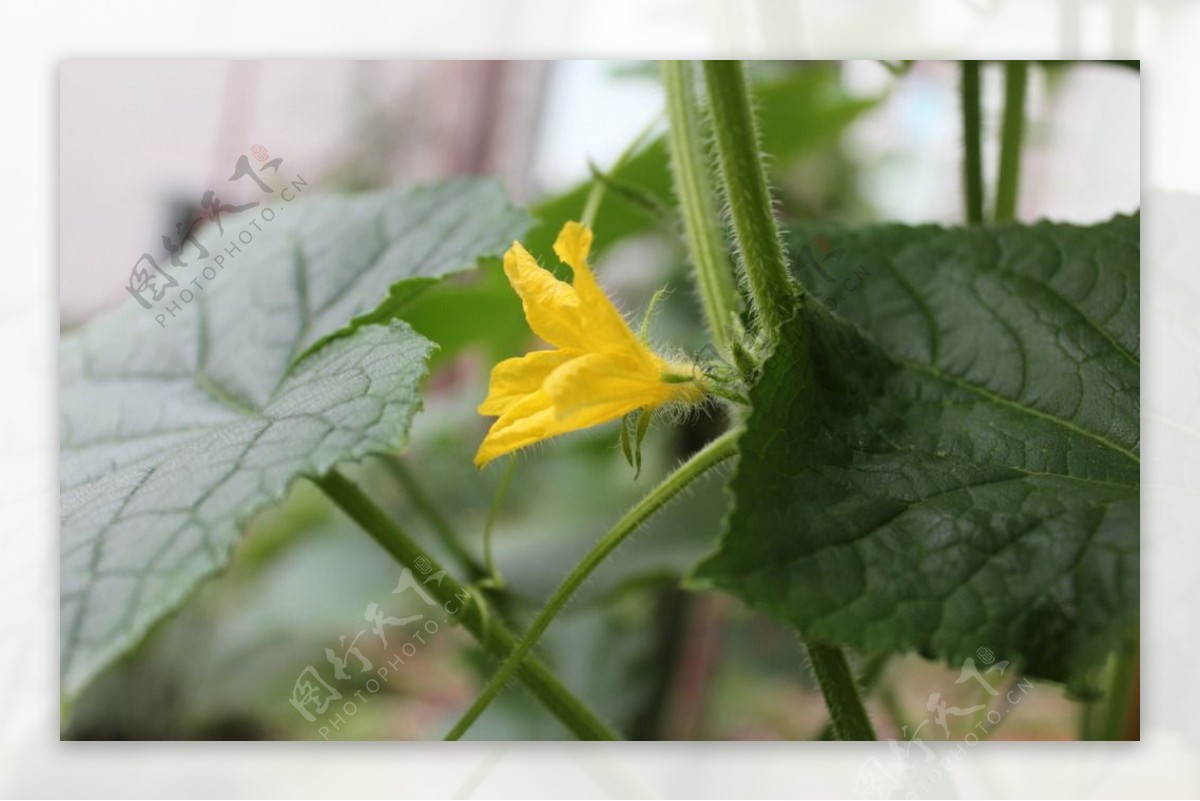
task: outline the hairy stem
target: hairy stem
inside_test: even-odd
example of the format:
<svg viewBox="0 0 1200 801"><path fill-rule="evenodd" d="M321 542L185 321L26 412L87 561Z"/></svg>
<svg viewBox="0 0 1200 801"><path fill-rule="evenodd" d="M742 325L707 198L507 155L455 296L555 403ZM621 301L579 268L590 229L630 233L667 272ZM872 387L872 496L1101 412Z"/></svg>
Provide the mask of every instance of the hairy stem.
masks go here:
<svg viewBox="0 0 1200 801"><path fill-rule="evenodd" d="M641 500L604 535L557 588L514 649L474 703L446 736L447 740L459 740L504 687L570 598L599 565L637 528L685 487L708 470L736 453L737 430L727 432L691 457Z"/></svg>
<svg viewBox="0 0 1200 801"><path fill-rule="evenodd" d="M961 65L961 104L964 145L964 158L963 167L966 219L969 224L983 223L983 200L984 196L982 154L981 97L981 66L979 61L963 61Z"/></svg>
<svg viewBox="0 0 1200 801"><path fill-rule="evenodd" d="M762 329L769 341L774 342L781 324L792 315L793 291L771 202L747 83L741 61L705 61L704 72L712 115L719 164L741 264Z"/></svg>
<svg viewBox="0 0 1200 801"><path fill-rule="evenodd" d="M1024 61L1005 62L1005 100L1001 136L1001 146L994 215L995 221L1008 221L1014 219L1016 211L1025 113L1025 101L1028 73L1028 63Z"/></svg>
<svg viewBox="0 0 1200 801"><path fill-rule="evenodd" d="M738 298L730 268L723 229L701 130L702 119L694 83L696 77L691 62L663 61L662 72L669 126L667 140L688 250L693 263L706 319L715 346L724 353L729 344L727 329L731 315L738 307Z"/></svg>
<svg viewBox="0 0 1200 801"><path fill-rule="evenodd" d="M892 656L891 653L884 652L875 654L865 659L857 679L857 685L860 689L860 694L869 695L881 679ZM898 704L895 701L895 695L888 686L880 688L879 696L898 730L903 731L903 723ZM815 739L823 741L829 741L837 738L832 719L823 728Z"/></svg>
<svg viewBox="0 0 1200 801"><path fill-rule="evenodd" d="M850 669L844 653L840 647L817 643L805 642L812 668L828 707L834 734L839 740L848 741L876 740L876 736L865 710L856 681Z"/></svg>
<svg viewBox="0 0 1200 801"><path fill-rule="evenodd" d="M419 560L435 575L445 572L411 537L352 482L334 469L326 477L313 479L328 497L401 564L414 570ZM571 693L545 665L535 658L522 656L515 660L506 660L504 664L514 663L509 673L517 676L535 696L579 738L589 740L615 740L621 738ZM504 659L514 653L517 638L497 617L489 612L479 593L470 591L446 573L441 580L424 584L422 589L432 596L496 658ZM450 612L450 605L456 606L456 612Z"/></svg>
<svg viewBox="0 0 1200 801"><path fill-rule="evenodd" d="M770 346L777 341L781 325L792 316L796 300L796 286L789 274L769 194L747 82L741 63L737 61L705 61L704 72L710 103L724 193L729 206L737 248L759 319L761 330ZM844 739L875 739L862 708L862 702L844 656L838 647L820 645L808 648L838 735Z"/></svg>

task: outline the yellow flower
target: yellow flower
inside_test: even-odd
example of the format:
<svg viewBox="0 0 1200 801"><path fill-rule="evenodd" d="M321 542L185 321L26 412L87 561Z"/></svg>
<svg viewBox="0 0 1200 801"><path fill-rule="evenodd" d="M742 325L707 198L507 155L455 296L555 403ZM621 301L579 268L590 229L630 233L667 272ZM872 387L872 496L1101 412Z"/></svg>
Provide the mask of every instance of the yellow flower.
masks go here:
<svg viewBox="0 0 1200 801"><path fill-rule="evenodd" d="M541 266L518 241L505 254L504 269L510 283L522 300L525 315L532 330L556 349L536 351L498 363L491 374L488 396L478 408L480 414L498 416L474 457L479 468L497 457L553 436L614 420L638 409L648 410L670 403L700 403L705 395L700 372L694 364L668 362L654 353L631 329L597 283L586 261L594 236L589 228L577 222L566 222L554 245L555 254L574 271L574 284L562 283Z"/></svg>

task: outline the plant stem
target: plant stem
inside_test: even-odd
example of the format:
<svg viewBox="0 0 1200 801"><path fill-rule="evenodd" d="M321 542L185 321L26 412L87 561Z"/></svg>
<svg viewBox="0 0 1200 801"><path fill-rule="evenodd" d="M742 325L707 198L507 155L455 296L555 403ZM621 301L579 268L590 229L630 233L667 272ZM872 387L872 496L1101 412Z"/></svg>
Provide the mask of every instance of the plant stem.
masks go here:
<svg viewBox="0 0 1200 801"><path fill-rule="evenodd" d="M667 140L688 249L695 268L704 311L715 346L724 353L729 345L727 329L731 314L738 309L738 297L730 270L725 238L701 130L702 118L694 85L695 75L691 62L663 61L662 68L668 123Z"/></svg>
<svg viewBox="0 0 1200 801"><path fill-rule="evenodd" d="M749 90L741 61L705 61L704 71L713 121L720 170L724 184L724 195L729 207L737 249L761 326L769 341L773 343L783 322L792 316L793 308L793 291L772 206L758 144L759 140L750 101Z"/></svg>
<svg viewBox="0 0 1200 801"><path fill-rule="evenodd" d="M697 597L679 587L677 583L664 579L663 586L654 593L651 652L645 658L643 674L647 689L629 728L629 739L636 741L674 739L665 729L669 706L678 671L686 657L684 648L690 608Z"/></svg>
<svg viewBox="0 0 1200 801"><path fill-rule="evenodd" d="M994 214L995 221L1008 221L1014 219L1016 211L1025 110L1025 100L1028 72L1028 63L1024 61L1005 62L1005 101L1001 137L1001 148Z"/></svg>
<svg viewBox="0 0 1200 801"><path fill-rule="evenodd" d="M352 482L334 469L326 477L313 479L329 498L404 566L411 568L421 559L427 560L435 575L445 571L402 529ZM569 691L539 659L523 656L515 660L506 660L505 665L515 662L509 674L515 674L541 702L579 738L589 740L616 740L620 737ZM515 651L516 637L496 616L489 613L479 593L470 591L446 573L441 581L424 584L423 589L437 599L449 613L450 604L458 605L457 620L494 656L503 660Z"/></svg>
<svg viewBox="0 0 1200 801"><path fill-rule="evenodd" d="M637 528L685 487L709 469L736 454L738 431L732 430L713 441L680 466L640 501L607 532L573 569L552 595L516 646L473 704L447 735L446 740L459 740L503 688L543 634L574 593L603 561Z"/></svg>
<svg viewBox="0 0 1200 801"><path fill-rule="evenodd" d="M500 588L504 587L504 581L497 568L494 559L492 535L495 520L503 503L516 468L516 460L515 456L510 455L507 462L494 498L489 508L484 527L483 538L486 569L489 585L493 588Z"/></svg>
<svg viewBox="0 0 1200 801"><path fill-rule="evenodd" d="M661 114L654 116L646 126L622 153L618 157L609 170L609 174L614 174L622 168L644 145L659 122ZM580 222L589 228L594 228L594 223L606 190L605 181L594 179L586 200L584 208L581 214Z"/></svg>
<svg viewBox="0 0 1200 801"><path fill-rule="evenodd" d="M841 647L817 643L807 642L805 644L814 674L820 686L828 707L834 732L839 740L848 741L876 740L876 736L866 712L854 677Z"/></svg>
<svg viewBox="0 0 1200 801"><path fill-rule="evenodd" d="M746 78L739 61L705 61L704 68L725 195L729 205L737 247L759 319L761 330L771 346L777 341L781 325L792 316L796 297L784 256L778 228L771 205ZM858 691L841 650L833 646L807 646L838 735L843 739L874 739L874 734L866 717Z"/></svg>
<svg viewBox="0 0 1200 801"><path fill-rule="evenodd" d="M863 695L870 693L881 678L892 657L892 653L882 652L873 655L865 659L857 679L857 685ZM902 730L898 712L895 708L895 701L894 694L886 686L881 689L879 696L896 724L896 728ZM823 727L815 740L826 741L835 739L835 731L832 720Z"/></svg>
<svg viewBox="0 0 1200 801"><path fill-rule="evenodd" d="M585 202L584 208L581 214L580 221L583 225L589 228L594 228L595 219L598 213L600 204L603 198L606 188L604 182L599 180L594 180Z"/></svg>
<svg viewBox="0 0 1200 801"><path fill-rule="evenodd" d="M1122 741L1134 738L1129 737L1131 709L1131 700L1137 696L1139 654L1136 644L1131 650L1114 656L1108 668L1108 680L1105 695L1098 703L1099 714L1095 716L1095 728L1094 739L1104 741Z"/></svg>
<svg viewBox="0 0 1200 801"><path fill-rule="evenodd" d="M468 575L471 581L476 581L489 575L487 569L473 556L467 551L446 519L426 492L416 477L399 456L392 456L384 460L390 471L400 484L418 513L425 517L444 546Z"/></svg>
<svg viewBox="0 0 1200 801"><path fill-rule="evenodd" d="M983 196L982 135L981 112L981 66L979 61L962 61L961 66L961 107L963 122L964 152L963 172L964 178L964 195L966 207L966 219L969 224L983 223Z"/></svg>

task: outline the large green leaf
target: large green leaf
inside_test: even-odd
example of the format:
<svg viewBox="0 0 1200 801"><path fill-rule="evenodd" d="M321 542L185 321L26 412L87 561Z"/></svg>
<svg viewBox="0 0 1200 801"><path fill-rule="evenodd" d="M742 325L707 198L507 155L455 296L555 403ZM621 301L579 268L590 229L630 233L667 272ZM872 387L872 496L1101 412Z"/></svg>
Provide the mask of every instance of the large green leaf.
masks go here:
<svg viewBox="0 0 1200 801"><path fill-rule="evenodd" d="M479 345L485 352L489 365L523 353L528 349L531 336L529 326L525 319L520 298L512 288L504 272L501 259L483 259L479 265L479 269L459 279L445 281L423 293L406 307L404 317L418 332L439 345L431 361L435 368L439 363L453 359L470 345Z"/></svg>
<svg viewBox="0 0 1200 801"><path fill-rule="evenodd" d="M958 663L985 647L1036 675L1083 688L1090 669L1130 641L1138 615L1139 511L1138 218L1120 217L1092 228L1047 224L961 229L882 227L858 231L803 231L793 236L792 253L829 257L803 271L803 281L852 322L830 313L811 293L804 298L751 393L753 410L741 439L739 464L730 486L736 502L718 552L700 565L696 575L797 626L810 638L876 651L912 649Z"/></svg>
<svg viewBox="0 0 1200 801"><path fill-rule="evenodd" d="M244 522L256 511L281 499L296 476L324 474L337 463L401 447L420 402L418 390L431 344L405 324L373 325L403 313L406 302L442 275L470 267L480 257L501 252L529 224L495 183L458 182L410 191L325 199L284 208L191 300L163 325L134 302L63 341L60 356L62 531L61 602L61 671L65 697L71 698L106 664L139 641L156 620L179 606L201 580L224 567ZM210 229L204 241L213 254L228 243Z"/></svg>

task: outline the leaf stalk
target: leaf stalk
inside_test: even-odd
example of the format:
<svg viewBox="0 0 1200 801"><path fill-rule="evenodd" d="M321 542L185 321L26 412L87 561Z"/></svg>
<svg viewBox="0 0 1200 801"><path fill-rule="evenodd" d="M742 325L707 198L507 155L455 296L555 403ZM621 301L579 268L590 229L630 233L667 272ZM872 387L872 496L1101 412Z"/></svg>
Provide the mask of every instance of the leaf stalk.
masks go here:
<svg viewBox="0 0 1200 801"><path fill-rule="evenodd" d="M623 516L593 547L562 582L533 621L527 631L472 705L446 736L446 740L459 740L505 686L526 659L541 636L554 620L572 596L602 562L643 523L688 485L710 469L734 455L739 431L732 430L717 438L681 465Z"/></svg>
<svg viewBox="0 0 1200 801"><path fill-rule="evenodd" d="M516 637L488 608L480 593L470 591L451 576L398 525L351 481L334 469L327 476L312 479L331 500L401 564L420 573L416 565L426 565L432 575L444 574L440 581L425 583L422 588L437 600L450 614L450 604L456 605L455 619L494 657L504 659L515 653ZM535 696L578 737L585 740L619 740L619 736L563 685L556 675L539 660L527 654L527 649L518 659L506 659L505 665L513 664L507 675L516 675Z"/></svg>

